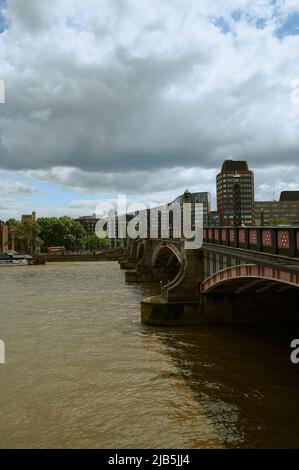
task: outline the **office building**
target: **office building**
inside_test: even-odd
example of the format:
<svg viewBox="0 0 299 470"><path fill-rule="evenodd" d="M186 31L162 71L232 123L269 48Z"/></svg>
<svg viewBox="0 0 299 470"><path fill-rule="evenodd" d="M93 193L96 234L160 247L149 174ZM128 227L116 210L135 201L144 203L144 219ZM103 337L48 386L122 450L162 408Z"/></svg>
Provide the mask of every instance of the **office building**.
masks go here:
<svg viewBox="0 0 299 470"><path fill-rule="evenodd" d="M191 193L190 191L190 198L192 206L192 210L191 208L192 214L192 220L194 217L194 212L195 208L194 204L197 203L201 203L203 208L203 227L207 227L209 223L209 215L211 211L211 196L209 192L195 192ZM186 192L182 195L178 196L173 202L174 203L182 204L184 196L188 190L186 190Z"/></svg>
<svg viewBox="0 0 299 470"><path fill-rule="evenodd" d="M254 187L254 173L249 169L246 161L240 161L226 160L223 164L220 172L217 176L217 211L219 214L221 225L225 226L242 225L253 225L253 219Z"/></svg>
<svg viewBox="0 0 299 470"><path fill-rule="evenodd" d="M258 201L254 202L254 217L256 225L260 226L263 225L275 225L284 224L299 225L299 190L297 191L283 191L280 196L280 201Z"/></svg>

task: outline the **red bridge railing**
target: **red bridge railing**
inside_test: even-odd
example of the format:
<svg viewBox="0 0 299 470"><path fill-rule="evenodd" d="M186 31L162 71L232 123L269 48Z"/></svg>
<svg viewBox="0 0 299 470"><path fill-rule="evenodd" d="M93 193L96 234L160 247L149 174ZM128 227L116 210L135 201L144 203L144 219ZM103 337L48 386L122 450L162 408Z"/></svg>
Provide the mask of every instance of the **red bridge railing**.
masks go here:
<svg viewBox="0 0 299 470"><path fill-rule="evenodd" d="M237 227L213 227L213 228L204 228L203 240L205 243L209 243L256 251L281 255L292 257L299 257L299 227Z"/></svg>

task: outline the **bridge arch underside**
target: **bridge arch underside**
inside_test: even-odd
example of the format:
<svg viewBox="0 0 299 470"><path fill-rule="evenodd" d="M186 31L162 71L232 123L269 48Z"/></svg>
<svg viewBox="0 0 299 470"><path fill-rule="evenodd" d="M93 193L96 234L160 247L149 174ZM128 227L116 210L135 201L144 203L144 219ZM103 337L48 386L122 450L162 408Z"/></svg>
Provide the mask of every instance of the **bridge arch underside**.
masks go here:
<svg viewBox="0 0 299 470"><path fill-rule="evenodd" d="M299 322L299 276L293 274L280 272L273 270L273 276L270 276L270 269L258 266L250 265L249 266L235 267L215 274L203 282L201 286L202 299L205 315L209 318L209 322L226 323L248 323L271 322L282 323ZM245 276L243 270L250 271L252 275ZM231 275L238 273L239 270L240 275Z"/></svg>
<svg viewBox="0 0 299 470"><path fill-rule="evenodd" d="M291 291L299 293L299 285L298 287L289 283L273 279L272 278L258 277L250 276L252 277L238 277L224 280L217 282L210 287L201 292L206 294L210 293L217 294L229 294L227 293L238 294L244 293L253 294L264 293L266 292L273 293L277 292L280 293L288 291L289 292Z"/></svg>
<svg viewBox="0 0 299 470"><path fill-rule="evenodd" d="M176 277L179 272L181 266L181 262L178 256L175 251L167 246L160 246L154 254L152 262L152 266L158 274L159 280L167 282L172 280Z"/></svg>

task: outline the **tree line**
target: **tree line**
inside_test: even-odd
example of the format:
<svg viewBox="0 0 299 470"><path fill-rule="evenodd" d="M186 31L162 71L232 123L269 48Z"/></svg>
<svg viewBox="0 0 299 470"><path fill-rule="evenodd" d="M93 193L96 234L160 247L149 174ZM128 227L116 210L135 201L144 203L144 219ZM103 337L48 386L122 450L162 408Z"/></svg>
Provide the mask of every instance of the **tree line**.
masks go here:
<svg viewBox="0 0 299 470"><path fill-rule="evenodd" d="M9 238L11 247L14 240L15 250L31 253L38 251L46 251L48 247L55 246L63 246L68 251L83 251L87 250L91 251L108 248L109 243L108 239L100 240L93 231L93 233L87 232L81 223L67 216L61 217L44 217L38 218L35 222L33 219L22 222L12 219L7 220L5 224L9 226Z"/></svg>

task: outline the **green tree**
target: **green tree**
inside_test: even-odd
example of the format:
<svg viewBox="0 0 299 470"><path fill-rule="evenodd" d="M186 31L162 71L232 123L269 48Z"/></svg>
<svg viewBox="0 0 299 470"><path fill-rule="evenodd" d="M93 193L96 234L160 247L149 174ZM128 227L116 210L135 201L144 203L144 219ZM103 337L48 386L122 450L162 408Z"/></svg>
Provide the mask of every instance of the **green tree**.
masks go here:
<svg viewBox="0 0 299 470"><path fill-rule="evenodd" d="M41 228L41 236L44 241L45 248L52 246L64 246L69 251L77 251L85 248L87 234L83 226L77 221L69 217L65 216L60 218L52 217L47 217L39 218L38 222Z"/></svg>
<svg viewBox="0 0 299 470"><path fill-rule="evenodd" d="M281 225L286 225L290 223L288 218L284 218L283 217L279 218L273 218L268 220L268 225L272 226Z"/></svg>
<svg viewBox="0 0 299 470"><path fill-rule="evenodd" d="M33 220L29 220L25 222L20 222L14 219L9 219L6 223L9 227L9 238L11 243L14 239L15 248L19 251L22 251L28 253L34 254L42 245L43 241L40 237L41 228L37 222Z"/></svg>
<svg viewBox="0 0 299 470"><path fill-rule="evenodd" d="M9 232L8 236L9 240L9 246L13 249L15 250L18 249L17 242L17 230L20 224L20 221L18 221L15 219L12 218L8 220L7 219L6 224L9 228Z"/></svg>
<svg viewBox="0 0 299 470"><path fill-rule="evenodd" d="M105 239L100 239L100 243L101 249L108 249L109 247L109 239L107 238L103 238Z"/></svg>
<svg viewBox="0 0 299 470"><path fill-rule="evenodd" d="M20 224L20 221L15 220L17 219L12 218L10 219L8 219L5 223L7 226L12 227L16 226Z"/></svg>
<svg viewBox="0 0 299 470"><path fill-rule="evenodd" d="M39 237L41 229L38 223L33 220L24 222L17 226L16 235L22 251L27 252L33 254L40 248L44 241Z"/></svg>
<svg viewBox="0 0 299 470"><path fill-rule="evenodd" d="M87 235L87 240L86 247L92 251L97 250L103 250L108 248L109 246L109 242L108 238L101 239L97 237L96 233L95 232L91 232L93 233Z"/></svg>

